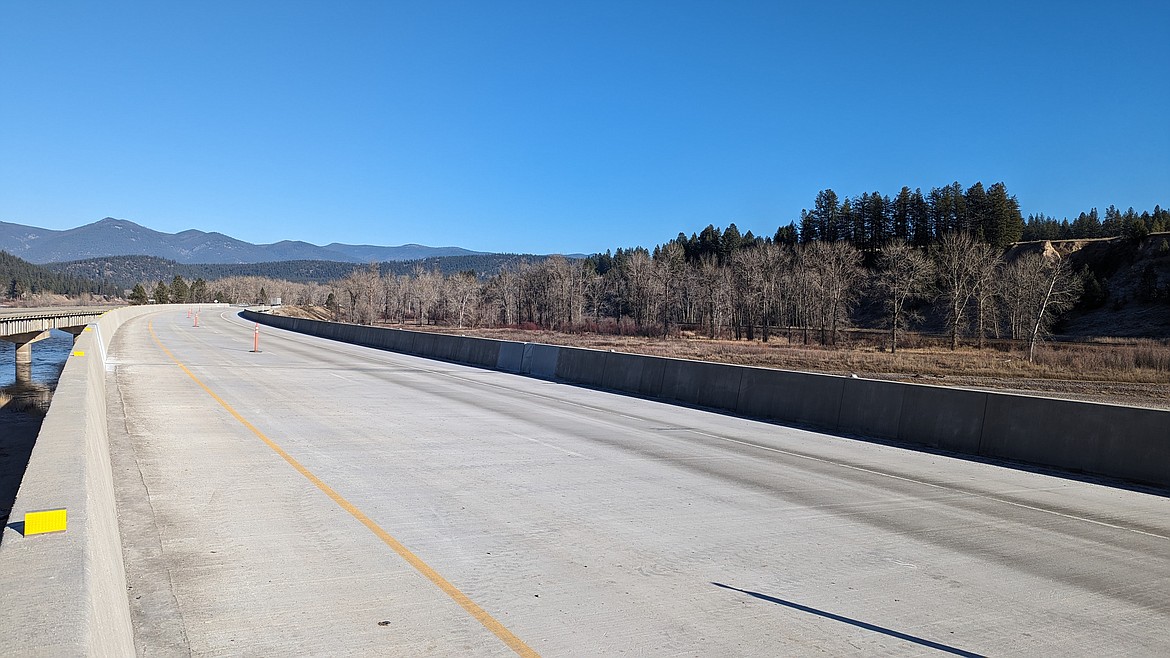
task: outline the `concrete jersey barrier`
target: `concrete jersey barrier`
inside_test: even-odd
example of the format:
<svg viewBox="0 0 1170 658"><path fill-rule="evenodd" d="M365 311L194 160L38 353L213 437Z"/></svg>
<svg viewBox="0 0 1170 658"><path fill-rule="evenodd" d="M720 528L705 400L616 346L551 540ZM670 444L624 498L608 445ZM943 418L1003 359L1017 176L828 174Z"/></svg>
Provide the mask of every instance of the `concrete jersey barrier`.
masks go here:
<svg viewBox="0 0 1170 658"><path fill-rule="evenodd" d="M1072 472L1109 477L1170 488L1170 415L1168 411L1020 395L741 366L566 347L342 324L244 311L246 319L305 334L330 338L339 336L339 327L355 326L365 339L355 342L413 355L457 362L641 396L667 402L703 407L748 417L801 426L856 437L894 441L908 445L981 457L1015 461Z"/></svg>
<svg viewBox="0 0 1170 658"><path fill-rule="evenodd" d="M106 313L79 335L63 370L33 450L0 547L0 655L72 655L133 656L135 652L121 542L116 511L106 415L106 352L115 333L129 319L168 308L163 306L121 308ZM26 512L65 507L69 526L65 533L24 537L11 526L22 521Z"/></svg>

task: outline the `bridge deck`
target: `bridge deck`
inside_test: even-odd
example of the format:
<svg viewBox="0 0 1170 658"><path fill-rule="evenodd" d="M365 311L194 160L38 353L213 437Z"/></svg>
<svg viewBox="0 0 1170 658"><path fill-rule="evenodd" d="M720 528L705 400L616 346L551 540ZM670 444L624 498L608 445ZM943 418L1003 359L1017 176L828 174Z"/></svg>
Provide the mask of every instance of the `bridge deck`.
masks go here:
<svg viewBox="0 0 1170 658"><path fill-rule="evenodd" d="M109 309L105 307L56 307L54 308L8 308L0 309L0 339L12 336L40 333L52 329L79 329L96 320Z"/></svg>
<svg viewBox="0 0 1170 658"><path fill-rule="evenodd" d="M550 656L634 653L703 655L908 654L1166 654L1170 641L1170 498L834 437L537 380L414 358L265 329L259 354L252 353L252 326L229 313L205 314L198 329L174 311L129 322L111 346L109 411L118 501L139 651L208 654L509 654L526 646Z"/></svg>

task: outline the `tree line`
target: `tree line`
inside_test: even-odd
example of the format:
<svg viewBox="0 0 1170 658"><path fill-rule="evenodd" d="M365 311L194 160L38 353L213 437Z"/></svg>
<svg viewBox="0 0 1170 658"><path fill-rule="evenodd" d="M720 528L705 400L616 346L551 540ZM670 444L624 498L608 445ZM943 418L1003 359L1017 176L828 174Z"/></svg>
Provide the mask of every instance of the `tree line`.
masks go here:
<svg viewBox="0 0 1170 658"><path fill-rule="evenodd" d="M767 340L782 331L790 341L835 345L846 328L862 324L886 328L888 349L897 350L903 333L912 328L944 329L952 349L965 339L982 348L988 338L1024 339L1032 350L1060 312L1078 303L1104 303L1103 285L1090 271L1073 272L1066 259L1036 250L1005 261L1005 247L1044 229L1048 218L1021 219L1018 204L1002 183L964 187L956 183L924 193L904 187L893 199L875 192L842 199L831 190L822 191L801 218L766 237L712 226L652 248L619 249L581 259L554 257L510 260L489 274L473 270L443 272L415 262L407 272L373 264L326 283L295 283L260 277L231 277L188 287L181 277L133 292L137 299L263 303L278 296L287 304L324 306L340 321L524 327L669 336L686 329L714 337ZM1097 237L1110 230L1137 240L1170 221L1167 211L1121 213L1111 206L1102 222L1093 210L1068 224L1071 237Z"/></svg>
<svg viewBox="0 0 1170 658"><path fill-rule="evenodd" d="M968 233L998 249L1020 240L1025 225L1016 198L1009 194L1004 183L998 182L985 189L980 181L965 189L956 181L949 186L937 187L924 194L920 188L913 190L904 186L893 198L876 191L849 198L841 198L830 188L817 193L812 209L801 211L800 221L781 228L774 237L775 241L784 243L824 241L830 242L845 241L864 251L873 251L891 240L902 240L922 249L952 232Z"/></svg>
<svg viewBox="0 0 1170 658"><path fill-rule="evenodd" d="M351 262L309 260L235 264L185 264L154 256L130 255L96 258L44 265L46 269L69 277L112 282L128 290L139 282L150 291L159 280L170 283L177 274L189 282L201 278L207 281L244 277L255 277L304 283L315 282L320 283L345 277L356 266ZM438 269L448 274L470 270L482 275L493 273L501 267L525 259L531 261L540 260L544 256L508 254L476 254L456 256L436 257L413 261L383 262L379 264L380 271L407 274L420 265L426 269Z"/></svg>
<svg viewBox="0 0 1170 658"><path fill-rule="evenodd" d="M47 293L78 297L89 295L116 297L122 295L122 288L106 280L95 280L53 272L44 267L30 263L4 251L0 251L0 298L18 300Z"/></svg>
<svg viewBox="0 0 1170 658"><path fill-rule="evenodd" d="M1151 233L1170 231L1170 210L1165 210L1156 205L1153 211L1144 211L1139 214L1131 207L1124 212L1111 205L1105 211L1103 219L1095 208L1081 213L1071 222L1067 219L1060 220L1044 215L1029 215L1021 235L1024 241L1046 240L1088 239L1124 236L1140 239Z"/></svg>
<svg viewBox="0 0 1170 658"><path fill-rule="evenodd" d="M904 240L889 240L870 257L847 241L788 244L771 239L746 240L730 231L740 245L732 250L688 254L682 238L648 250L638 247L576 261L554 256L538 263L523 262L482 279L469 272L451 275L419 269L409 275L381 274L376 265L356 270L348 277L321 287L318 297L341 321L443 324L454 326L526 326L567 331L585 330L668 336L686 328L714 337L767 340L781 332L795 342L835 345L845 328L854 324L859 303L868 298L888 332L887 347L896 352L901 334L930 312L943 319L952 349L968 338L981 348L988 336L1026 340L1033 349L1058 313L1080 300L1081 279L1064 260L1048 258L1038 251L1005 263L1001 251L965 232L946 233L925 251ZM708 233L724 246L727 233L710 226Z"/></svg>
<svg viewBox="0 0 1170 658"><path fill-rule="evenodd" d="M1101 216L1096 208L1081 213L1074 219L1059 220L1043 214L1033 214L1023 219L1016 197L1008 193L1005 183L997 182L986 188L979 181L965 189L959 182L936 188L924 194L920 188L903 187L893 198L875 191L852 197L840 197L830 188L816 194L812 208L802 210L799 221L780 227L773 237L774 241L790 244L818 241L847 241L863 251L872 251L891 239L906 241L918 248L926 248L947 233L964 232L1000 250L1017 241L1081 239L1125 236L1139 238L1154 232L1170 231L1170 211L1157 206L1151 211L1136 212L1132 207L1123 212L1111 204ZM702 235L693 237L703 243Z"/></svg>

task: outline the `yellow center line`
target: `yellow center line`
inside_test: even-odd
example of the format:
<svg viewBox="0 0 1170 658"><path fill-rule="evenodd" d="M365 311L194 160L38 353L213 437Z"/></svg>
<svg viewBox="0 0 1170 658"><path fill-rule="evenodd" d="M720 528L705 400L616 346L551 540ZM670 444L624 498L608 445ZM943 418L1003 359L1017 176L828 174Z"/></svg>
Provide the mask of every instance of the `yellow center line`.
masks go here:
<svg viewBox="0 0 1170 658"><path fill-rule="evenodd" d="M153 329L153 320L149 320L148 328L153 340L172 361L212 398L284 460L353 517L372 532L418 572L429 580L521 657L538 657L537 653L454 585L407 548L358 508L324 482L246 419L222 398L213 391L185 366L162 342Z"/></svg>

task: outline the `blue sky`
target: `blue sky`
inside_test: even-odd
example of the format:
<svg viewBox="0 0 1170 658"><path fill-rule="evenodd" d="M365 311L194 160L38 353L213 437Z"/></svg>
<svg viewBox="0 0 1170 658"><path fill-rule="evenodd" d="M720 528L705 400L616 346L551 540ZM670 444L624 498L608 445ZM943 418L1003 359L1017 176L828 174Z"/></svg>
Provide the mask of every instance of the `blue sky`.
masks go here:
<svg viewBox="0 0 1170 658"><path fill-rule="evenodd" d="M1003 180L1025 210L1063 216L1110 204L1142 210L1170 203L1170 8L1166 2L809 2L437 2L5 2L0 5L0 220L64 229L112 215L171 233L193 227L249 240L451 245L489 251L584 252L659 242L713 223L768 234L797 217L821 188L844 194Z"/></svg>

